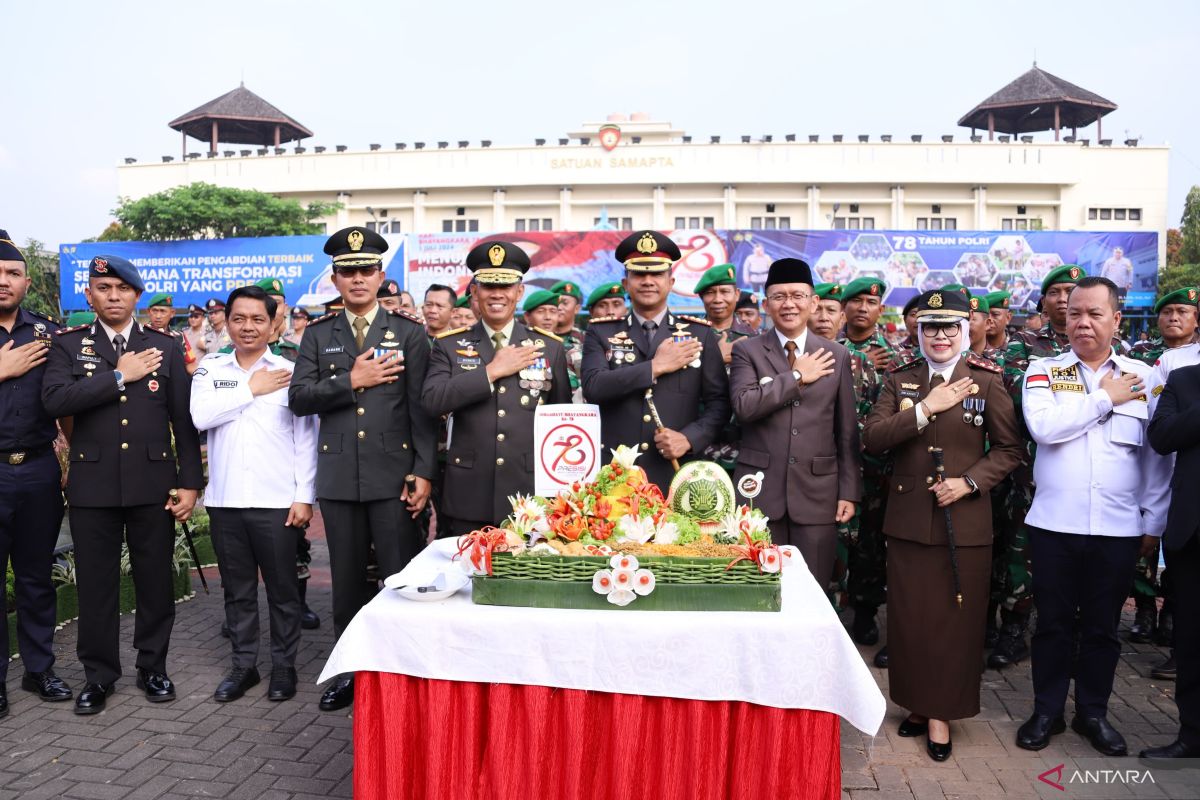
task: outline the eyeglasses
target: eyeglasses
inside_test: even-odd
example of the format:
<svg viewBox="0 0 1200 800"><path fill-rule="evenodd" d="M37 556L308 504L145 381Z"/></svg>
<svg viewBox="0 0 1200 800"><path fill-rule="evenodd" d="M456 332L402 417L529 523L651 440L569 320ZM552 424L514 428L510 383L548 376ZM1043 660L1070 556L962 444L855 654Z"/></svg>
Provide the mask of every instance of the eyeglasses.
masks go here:
<svg viewBox="0 0 1200 800"><path fill-rule="evenodd" d="M960 327L956 324L950 324L946 325L921 325L922 334L931 339L943 338L950 339L957 338L960 334Z"/></svg>
<svg viewBox="0 0 1200 800"><path fill-rule="evenodd" d="M799 305L803 304L811 300L812 296L811 294L800 292L795 292L791 293L777 293L766 296L769 302L780 305L789 300Z"/></svg>

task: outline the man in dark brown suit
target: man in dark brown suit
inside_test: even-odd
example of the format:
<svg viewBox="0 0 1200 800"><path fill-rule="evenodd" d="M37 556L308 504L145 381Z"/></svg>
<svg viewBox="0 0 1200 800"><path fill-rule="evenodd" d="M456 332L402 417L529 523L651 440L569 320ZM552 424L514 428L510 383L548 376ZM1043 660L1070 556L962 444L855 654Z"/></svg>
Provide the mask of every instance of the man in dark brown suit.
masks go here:
<svg viewBox="0 0 1200 800"><path fill-rule="evenodd" d="M806 321L817 303L809 265L798 259L785 258L772 263L765 286L766 309L774 323L774 331L738 341L732 351L730 374L732 405L742 428L742 440L734 480L762 471L762 492L755 501L768 518L775 543L796 545L822 588L830 582L836 553L836 526L851 519L862 490L860 447L849 351L843 346L808 332Z"/></svg>

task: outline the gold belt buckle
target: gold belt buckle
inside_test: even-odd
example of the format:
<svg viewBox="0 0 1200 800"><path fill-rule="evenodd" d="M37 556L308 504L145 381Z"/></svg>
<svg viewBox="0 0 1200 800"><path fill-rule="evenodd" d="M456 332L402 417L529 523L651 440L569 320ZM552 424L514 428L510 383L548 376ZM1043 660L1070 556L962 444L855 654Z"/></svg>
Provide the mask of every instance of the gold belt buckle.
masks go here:
<svg viewBox="0 0 1200 800"><path fill-rule="evenodd" d="M14 453L10 453L8 457L8 463L11 465L21 465L25 459L26 453L24 452L16 452Z"/></svg>

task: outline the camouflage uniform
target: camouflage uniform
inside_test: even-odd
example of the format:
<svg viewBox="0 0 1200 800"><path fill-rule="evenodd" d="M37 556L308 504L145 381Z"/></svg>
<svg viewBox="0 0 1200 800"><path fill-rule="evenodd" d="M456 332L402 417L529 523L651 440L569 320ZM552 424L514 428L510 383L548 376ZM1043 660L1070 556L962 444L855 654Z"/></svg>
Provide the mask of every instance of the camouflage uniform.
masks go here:
<svg viewBox="0 0 1200 800"><path fill-rule="evenodd" d="M858 529L857 540L849 550L849 599L851 604L871 614L886 601L886 545L882 528L888 489L886 460L863 453L863 497L855 522ZM886 339L878 329L872 335L862 342L854 342L844 336L837 341L861 357L850 362L864 361L871 366L871 375L863 368L863 397L858 398L859 419L861 423L877 399L882 388L882 374L875 369L867 351L879 347L890 354L884 371L901 365L905 362L901 355Z"/></svg>
<svg viewBox="0 0 1200 800"><path fill-rule="evenodd" d="M1166 345L1161 337L1155 337L1147 341L1140 341L1134 344L1129 350L1128 355L1130 357L1152 366L1166 349Z"/></svg>
<svg viewBox="0 0 1200 800"><path fill-rule="evenodd" d="M559 334L566 352L568 367L568 375L573 396L579 390L580 384L579 372L582 359L584 333L576 327L572 327L568 332Z"/></svg>
<svg viewBox="0 0 1200 800"><path fill-rule="evenodd" d="M740 429L734 416L722 430L715 441L706 447L702 455L704 459L714 461L732 475L738 457L740 445ZM712 329L719 342L732 344L738 340L756 335L749 327L735 318L731 320L731 326L723 330ZM730 369L726 364L726 374Z"/></svg>

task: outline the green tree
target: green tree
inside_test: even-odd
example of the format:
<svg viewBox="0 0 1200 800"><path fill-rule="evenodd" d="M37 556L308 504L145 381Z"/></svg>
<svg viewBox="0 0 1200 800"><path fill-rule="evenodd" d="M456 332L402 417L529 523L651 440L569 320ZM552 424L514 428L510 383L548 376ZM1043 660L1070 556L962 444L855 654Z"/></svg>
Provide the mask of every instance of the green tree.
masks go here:
<svg viewBox="0 0 1200 800"><path fill-rule="evenodd" d="M103 241L121 240L154 241L316 234L324 231L314 220L334 213L341 205L336 203L312 203L305 207L293 200L286 200L264 192L222 187L204 183L194 183L188 186L177 187L134 201L124 197L113 213L118 222L117 230L110 226L99 239Z"/></svg>
<svg viewBox="0 0 1200 800"><path fill-rule="evenodd" d="M1177 266L1183 263L1180 257L1180 251L1182 247L1182 236L1178 228L1169 228L1166 232L1166 264L1168 267Z"/></svg>
<svg viewBox="0 0 1200 800"><path fill-rule="evenodd" d="M59 320L62 316L59 300L59 258L57 253L46 252L42 243L29 238L25 247L21 249L25 257L28 273L33 282L22 305L27 309L41 313Z"/></svg>
<svg viewBox="0 0 1200 800"><path fill-rule="evenodd" d="M1159 271L1158 282L1158 293L1159 297L1183 287L1195 287L1200 286L1200 262L1190 264L1180 264L1165 267Z"/></svg>
<svg viewBox="0 0 1200 800"><path fill-rule="evenodd" d="M1200 264L1200 186L1193 186L1186 197L1184 211L1182 216L1180 230L1182 238L1182 243L1179 253L1180 264Z"/></svg>

